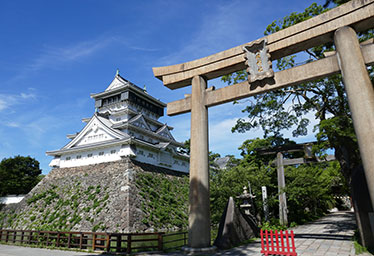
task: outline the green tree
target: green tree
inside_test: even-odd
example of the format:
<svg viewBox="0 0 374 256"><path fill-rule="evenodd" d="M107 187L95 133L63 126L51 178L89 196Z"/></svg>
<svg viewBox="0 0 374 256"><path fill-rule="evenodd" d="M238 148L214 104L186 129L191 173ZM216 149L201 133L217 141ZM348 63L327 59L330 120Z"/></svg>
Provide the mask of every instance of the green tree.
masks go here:
<svg viewBox="0 0 374 256"><path fill-rule="evenodd" d="M269 212L274 224L279 214L279 208L277 178L277 174L276 167L270 163L275 159L276 155L259 155L257 149L263 147L268 147L272 145L282 145L281 141L287 144L296 143L291 141L272 137L273 138L247 140L240 146L242 158L238 165L224 170L216 170L214 175L211 176L211 201L212 223L216 225L219 221L227 201L230 196L235 197L241 194L244 186L248 186L248 182L250 182L253 194L256 196L253 206L258 219L263 219L262 186L267 186ZM338 195L343 191L342 186L344 179L340 172L340 165L336 162L331 163L307 164L300 165L296 167L288 166L285 171L286 185L286 192L288 200L289 221L301 224L319 217L326 213L328 209L333 208L335 201L333 196ZM287 157L294 158L290 153ZM236 200L238 204L243 203Z"/></svg>
<svg viewBox="0 0 374 256"><path fill-rule="evenodd" d="M329 148L335 149L335 157L339 161L341 169L347 183L350 188L357 214L364 206L366 193L359 195L355 191L355 184L367 185L362 170L362 165L355 133L346 95L340 74L299 85L278 90L264 94L253 96L251 103L242 111L248 113L249 121L240 118L232 130L234 132L245 132L255 128L262 128L266 136L281 136L283 130L294 128L292 132L293 136L302 136L308 133L307 127L310 121L307 115L313 113L318 123L316 127L318 144L316 150L322 152ZM320 6L314 3L302 13L292 13L280 20L272 23L266 28L265 35L273 33L325 12L329 4L339 5L348 1L345 0L327 0L325 6ZM305 50L309 58L306 62L324 58L324 52L335 50L332 42ZM281 70L296 66L296 55L291 55L276 61L276 69ZM222 78L227 83L234 83L246 79L245 70ZM373 37L373 29L359 34L359 40L363 41ZM374 83L374 69L372 65L367 69L370 77ZM354 177L355 181L351 182Z"/></svg>
<svg viewBox="0 0 374 256"><path fill-rule="evenodd" d="M248 186L249 181L251 184L253 193L256 195L257 208L261 209L262 205L261 196L261 186L267 186L268 188L269 194L276 195L276 172L274 168L267 168L265 165L258 169L258 166L253 164L249 165L242 160L242 163L235 167L215 172L215 175L211 175L210 189L211 211L211 220L213 225L218 224L220 220L228 199L231 195L239 205L239 201L237 201L236 196L242 194L244 186ZM269 204L274 205L276 204L276 197L269 197Z"/></svg>
<svg viewBox="0 0 374 256"><path fill-rule="evenodd" d="M222 156L218 153L215 153L211 151L209 151L209 156L208 154L209 160L209 166L212 167L217 167L215 163L214 164L215 159L219 158ZM189 155L190 153L190 139L189 139L184 142L184 148L182 152L183 152Z"/></svg>
<svg viewBox="0 0 374 256"><path fill-rule="evenodd" d="M241 150L241 155L243 158L243 160L249 164L255 164L258 166L267 165L274 160L275 154L271 155L265 155L261 153L259 149L262 149L284 145L297 144L294 141L277 136L270 136L265 139L255 138L256 139L251 139L244 141L242 145L237 149ZM292 158L301 157L305 154L302 152L284 153L284 158Z"/></svg>
<svg viewBox="0 0 374 256"><path fill-rule="evenodd" d="M252 97L251 103L242 110L248 114L249 121L240 118L232 129L233 132L245 132L257 128L262 128L266 137L273 136L279 137L285 129L296 128L292 131L293 137L302 136L308 133L307 127L310 122L306 114L314 113L315 117L319 122L315 129L318 131L317 138L319 142L318 149L323 150L323 149L334 148L336 157L339 161L344 175L349 184L351 176L351 171L361 165L360 154L359 156L357 141L354 131L350 112L343 84L341 79L341 75L336 75L329 77L302 84L294 87L290 87L258 95ZM325 12L328 9L313 3L310 7L306 8L304 12L300 13L292 13L280 20L272 23L266 28L265 35L273 33ZM323 45L306 50L307 54L311 57L307 61L324 58L324 52L334 50L333 43ZM277 69L281 70L292 67L296 65L295 55L282 58L276 62ZM247 75L244 70L234 74L222 77L222 80L230 84L245 80ZM360 36L361 41L373 37L373 29ZM368 70L372 80L374 77L373 67L369 67ZM329 1L340 4L348 1Z"/></svg>
<svg viewBox="0 0 374 256"><path fill-rule="evenodd" d="M26 157L22 156L16 156L12 158L4 158L0 163L0 196L11 194L25 194L29 192L40 180L41 169L39 167L39 162L33 158L29 156Z"/></svg>
<svg viewBox="0 0 374 256"><path fill-rule="evenodd" d="M307 164L296 166L298 167L289 166L285 169L286 187L285 191L287 195L287 200L288 216L291 222L302 223L318 218L335 206L336 187L339 187L338 192L344 179L341 175L340 170L340 165L336 162L332 162L330 163Z"/></svg>

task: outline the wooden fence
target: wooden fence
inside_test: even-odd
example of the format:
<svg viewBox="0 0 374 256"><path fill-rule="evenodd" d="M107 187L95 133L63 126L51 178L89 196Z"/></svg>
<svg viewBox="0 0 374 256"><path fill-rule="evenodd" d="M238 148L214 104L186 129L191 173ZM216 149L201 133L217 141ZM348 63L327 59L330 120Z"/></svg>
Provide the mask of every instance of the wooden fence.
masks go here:
<svg viewBox="0 0 374 256"><path fill-rule="evenodd" d="M178 249L180 249L182 246L187 245L187 232L179 232L177 233L163 234L163 249L167 251L172 251Z"/></svg>
<svg viewBox="0 0 374 256"><path fill-rule="evenodd" d="M149 233L111 233L89 232L71 232L49 231L17 230L0 230L0 242L33 245L31 244L38 245L56 247L72 248L84 250L89 249L96 251L98 250L110 252L122 252L126 253L148 251L160 251L178 248L186 244L186 232L182 232L170 234L164 234L163 232Z"/></svg>

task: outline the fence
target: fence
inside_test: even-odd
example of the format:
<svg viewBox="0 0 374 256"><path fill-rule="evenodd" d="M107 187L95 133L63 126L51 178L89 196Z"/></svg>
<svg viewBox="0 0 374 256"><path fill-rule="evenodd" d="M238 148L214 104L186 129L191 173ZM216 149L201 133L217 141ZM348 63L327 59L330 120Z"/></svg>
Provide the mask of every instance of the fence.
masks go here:
<svg viewBox="0 0 374 256"><path fill-rule="evenodd" d="M179 233L164 234L163 237L163 249L166 251L173 251L182 247L183 246L187 244L187 232L177 232Z"/></svg>
<svg viewBox="0 0 374 256"><path fill-rule="evenodd" d="M262 248L261 253L265 255L265 256L272 255L278 255L297 256L294 239L294 234L292 230L289 235L287 230L283 232L284 231L279 231L279 233L276 229L275 233L271 230L269 233L268 230L263 231L261 228L261 246Z"/></svg>
<svg viewBox="0 0 374 256"><path fill-rule="evenodd" d="M110 233L88 232L71 232L49 231L17 230L0 230L0 242L26 244L30 245L33 244L45 246L72 248L85 250L86 249L98 250L110 252L123 252L128 253L146 251L161 251L165 249L172 249L180 247L186 244L186 232L175 233L166 235L162 232L150 233ZM169 239L174 237L178 237L175 239ZM181 236L185 237L182 239L179 237ZM166 240L164 243L164 236Z"/></svg>

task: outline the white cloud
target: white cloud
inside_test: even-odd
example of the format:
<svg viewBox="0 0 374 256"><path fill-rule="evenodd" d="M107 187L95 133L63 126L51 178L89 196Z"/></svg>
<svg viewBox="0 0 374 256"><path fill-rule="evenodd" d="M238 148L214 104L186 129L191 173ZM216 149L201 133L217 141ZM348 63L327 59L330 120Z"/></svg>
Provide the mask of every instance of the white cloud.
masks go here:
<svg viewBox="0 0 374 256"><path fill-rule="evenodd" d="M6 122L5 125L12 128L19 128L20 126L20 124L16 122Z"/></svg>
<svg viewBox="0 0 374 256"><path fill-rule="evenodd" d="M243 133L232 133L231 129L239 118L247 119L245 114L241 112L247 103L242 101L243 104L234 105L231 103L209 108L209 148L210 150L223 156L230 154L240 157L240 152L238 148L245 140L259 138L263 138L264 134L261 129L256 129ZM190 114L184 114L173 117L168 117L168 123L175 128L172 132L176 140L183 142L190 137ZM289 138L299 143L306 142L315 141L315 135L312 131L314 126L319 122L315 118L315 112L309 112L305 117L309 119L310 123L308 126L308 136L292 137L292 131L297 127L291 127L290 129L282 131L284 138Z"/></svg>
<svg viewBox="0 0 374 256"><path fill-rule="evenodd" d="M49 135L54 133L51 131L57 130L65 121L54 116L46 115L41 115L33 114L33 116L24 116L20 117L19 126L23 132L25 136L24 137L28 144L34 147L43 147L46 145L39 142L45 140L46 140ZM47 150L44 147L43 150Z"/></svg>
<svg viewBox="0 0 374 256"><path fill-rule="evenodd" d="M209 150L220 154L223 156L230 154L235 155L239 158L240 152L238 148L245 140L263 136L263 132L260 130L253 131L245 133L232 133L231 128L235 125L236 121L239 117L243 117L241 114L242 105L234 105L231 103L221 105L219 106L209 108ZM176 140L182 142L190 138L190 114L184 114L178 116L166 118L168 123L175 128L172 133Z"/></svg>
<svg viewBox="0 0 374 256"><path fill-rule="evenodd" d="M257 130L245 133L232 133L231 129L236 123L238 117L234 117L229 119L225 119L218 122L211 122L209 128L210 146L210 150L214 152L219 153L223 156L230 154L230 155L234 155L239 156L240 152L238 148L245 140L263 136L262 130Z"/></svg>
<svg viewBox="0 0 374 256"><path fill-rule="evenodd" d="M0 111L2 111L11 107L15 105L22 104L31 99L36 99L37 96L33 93L21 93L19 94L0 94Z"/></svg>
<svg viewBox="0 0 374 256"><path fill-rule="evenodd" d="M158 63L161 65L169 65L204 57L208 55L216 53L218 51L222 51L248 41L249 38L247 32L250 25L256 22L256 15L248 15L247 7L243 7L243 2L237 1L227 1L220 5L212 6L204 13L204 17L198 30L188 35L191 39L183 44L183 48L176 50L171 54L162 58ZM257 3L253 3L253 0L250 4L252 8L256 8ZM246 25L243 24L243 17L249 17L246 20Z"/></svg>
<svg viewBox="0 0 374 256"><path fill-rule="evenodd" d="M29 61L25 61L27 64L22 68L21 68L19 73L11 79L7 81L7 84L15 83L15 81L21 80L29 77L30 73L42 70L46 68L55 68L67 63L69 63L83 59L91 56L103 49L116 42L118 42L123 39L112 36L107 37L101 36L100 37L90 40L83 41L74 43L66 46L61 47L51 46L46 46L42 49L40 54L35 58Z"/></svg>
<svg viewBox="0 0 374 256"><path fill-rule="evenodd" d="M32 63L27 66L27 70L31 71L35 71L40 70L46 67L55 66L64 63L78 60L79 59L90 56L94 54L98 51L106 47L118 39L114 37L108 37L110 38L88 40L74 44L64 47L46 47L41 55L35 59Z"/></svg>
<svg viewBox="0 0 374 256"><path fill-rule="evenodd" d="M26 99L30 99L28 98L35 99L36 97L36 95L32 93L22 93L20 94L21 98Z"/></svg>
<svg viewBox="0 0 374 256"><path fill-rule="evenodd" d="M160 49L152 48L147 48L143 47L135 46L128 45L127 47L130 49L138 51L150 52L154 52L159 50Z"/></svg>
<svg viewBox="0 0 374 256"><path fill-rule="evenodd" d="M9 103L4 99L1 98L1 94L0 97L0 111L6 109L8 106L9 108Z"/></svg>

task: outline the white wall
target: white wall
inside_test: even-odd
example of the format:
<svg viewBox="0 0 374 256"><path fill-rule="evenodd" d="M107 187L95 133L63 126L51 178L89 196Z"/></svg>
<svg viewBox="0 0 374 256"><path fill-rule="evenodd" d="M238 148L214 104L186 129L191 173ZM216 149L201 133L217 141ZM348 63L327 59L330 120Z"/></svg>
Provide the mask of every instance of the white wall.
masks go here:
<svg viewBox="0 0 374 256"><path fill-rule="evenodd" d="M125 145L122 147L119 145L108 148L104 148L75 153L71 154L67 154L60 157L60 168L70 167L81 166L100 163L106 162L117 161L121 159L121 156L128 156L134 154L131 149L129 145ZM51 162L52 163L53 159Z"/></svg>
<svg viewBox="0 0 374 256"><path fill-rule="evenodd" d="M18 203L26 196L24 195L8 195L10 196L0 197L0 204L11 204Z"/></svg>
<svg viewBox="0 0 374 256"><path fill-rule="evenodd" d="M116 161L120 160L124 156L129 156L133 155L137 161L138 161L170 169L187 173L189 172L189 162L185 160L174 158L170 152L166 151L155 151L138 146L135 153L129 145L118 145L116 146L75 153L63 155L59 159L53 159L50 164L51 167L58 167L62 168L71 167L82 166L99 163Z"/></svg>

